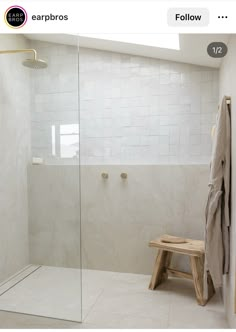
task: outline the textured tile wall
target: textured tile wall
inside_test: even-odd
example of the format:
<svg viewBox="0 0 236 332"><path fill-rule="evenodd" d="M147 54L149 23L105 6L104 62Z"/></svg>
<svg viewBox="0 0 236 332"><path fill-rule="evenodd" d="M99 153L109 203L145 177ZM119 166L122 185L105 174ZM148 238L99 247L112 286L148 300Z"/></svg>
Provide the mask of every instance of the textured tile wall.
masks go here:
<svg viewBox="0 0 236 332"><path fill-rule="evenodd" d="M80 107L81 129L81 159L83 164L168 164L208 163L211 151L211 143L210 132L216 116L218 97L218 71L210 68L135 56L81 48L80 53Z"/></svg>
<svg viewBox="0 0 236 332"><path fill-rule="evenodd" d="M81 164L169 164L208 163L211 150L210 130L215 121L218 99L218 71L210 68L148 58L81 48L79 60L79 71L80 91L78 81L78 51L77 47L34 41L31 46L37 48L41 57L47 59L49 64L48 69L33 74L32 81L32 151L34 156L41 156L49 163L75 163L75 160L62 158L58 155L52 157L52 138L51 129L53 125L59 126L63 124L78 124L78 101L80 97Z"/></svg>

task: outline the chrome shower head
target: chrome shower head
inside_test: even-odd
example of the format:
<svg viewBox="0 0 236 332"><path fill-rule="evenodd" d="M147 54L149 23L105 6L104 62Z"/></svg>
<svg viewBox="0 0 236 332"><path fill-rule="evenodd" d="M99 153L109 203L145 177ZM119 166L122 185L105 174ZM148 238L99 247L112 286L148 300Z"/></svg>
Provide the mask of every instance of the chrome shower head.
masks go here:
<svg viewBox="0 0 236 332"><path fill-rule="evenodd" d="M26 67L33 69L43 69L48 67L46 66L48 66L46 61L40 59L34 58L36 59L27 59L22 62L22 64Z"/></svg>

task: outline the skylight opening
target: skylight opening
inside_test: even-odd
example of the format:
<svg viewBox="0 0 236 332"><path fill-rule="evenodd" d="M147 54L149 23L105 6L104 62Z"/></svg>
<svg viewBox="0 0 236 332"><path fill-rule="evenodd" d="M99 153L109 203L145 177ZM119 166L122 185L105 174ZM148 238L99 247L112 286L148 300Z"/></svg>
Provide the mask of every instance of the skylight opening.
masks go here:
<svg viewBox="0 0 236 332"><path fill-rule="evenodd" d="M80 34L81 37L86 37L99 39L112 41L121 42L132 44L162 48L167 49L180 50L179 39L179 34Z"/></svg>

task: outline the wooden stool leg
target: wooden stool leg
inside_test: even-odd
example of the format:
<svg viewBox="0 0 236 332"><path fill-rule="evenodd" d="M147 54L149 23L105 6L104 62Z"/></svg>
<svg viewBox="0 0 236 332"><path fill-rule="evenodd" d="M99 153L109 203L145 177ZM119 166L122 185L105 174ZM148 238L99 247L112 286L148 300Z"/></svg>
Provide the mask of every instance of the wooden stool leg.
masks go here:
<svg viewBox="0 0 236 332"><path fill-rule="evenodd" d="M208 301L215 293L214 285L213 284L212 279L209 273L207 273L207 281L208 293L208 297L206 300L204 297L204 286L203 288L204 282L203 283L204 273L204 257L192 257L191 255L190 259L192 272L194 285L198 304L204 306Z"/></svg>
<svg viewBox="0 0 236 332"><path fill-rule="evenodd" d="M172 254L172 253L167 251L159 250L154 267L153 273L151 279L149 286L149 289L153 290L161 283L168 278L168 273L167 275L166 269L169 265L171 260Z"/></svg>
<svg viewBox="0 0 236 332"><path fill-rule="evenodd" d="M200 257L190 256L190 260L193 278L194 285L198 304L203 306L206 304L206 300L204 300L203 291L203 281L204 265L204 261L202 257Z"/></svg>

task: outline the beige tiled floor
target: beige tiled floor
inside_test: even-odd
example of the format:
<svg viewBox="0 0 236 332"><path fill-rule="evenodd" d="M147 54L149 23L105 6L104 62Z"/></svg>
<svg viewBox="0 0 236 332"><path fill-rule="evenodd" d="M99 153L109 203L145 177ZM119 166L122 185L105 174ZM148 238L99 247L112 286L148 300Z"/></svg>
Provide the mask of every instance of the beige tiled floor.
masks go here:
<svg viewBox="0 0 236 332"><path fill-rule="evenodd" d="M14 287L11 286L15 279L10 280L11 287L0 296L0 310L4 310L12 312L19 312L27 314L42 316L46 316L54 318L75 321L81 321L81 270L77 269L56 267L38 266L34 272L25 277L19 282L20 275L17 276L18 280ZM7 282L3 285L6 289ZM1 293L1 287L0 288L0 295Z"/></svg>
<svg viewBox="0 0 236 332"><path fill-rule="evenodd" d="M83 273L83 313L84 319L83 324L59 320L6 312L0 311L0 328L227 328L227 324L225 320L221 298L219 294L215 295L209 303L204 307L198 306L196 302L193 287L191 282L186 280L170 279L155 291L150 291L147 289L150 277L151 276L132 274L85 270Z"/></svg>

